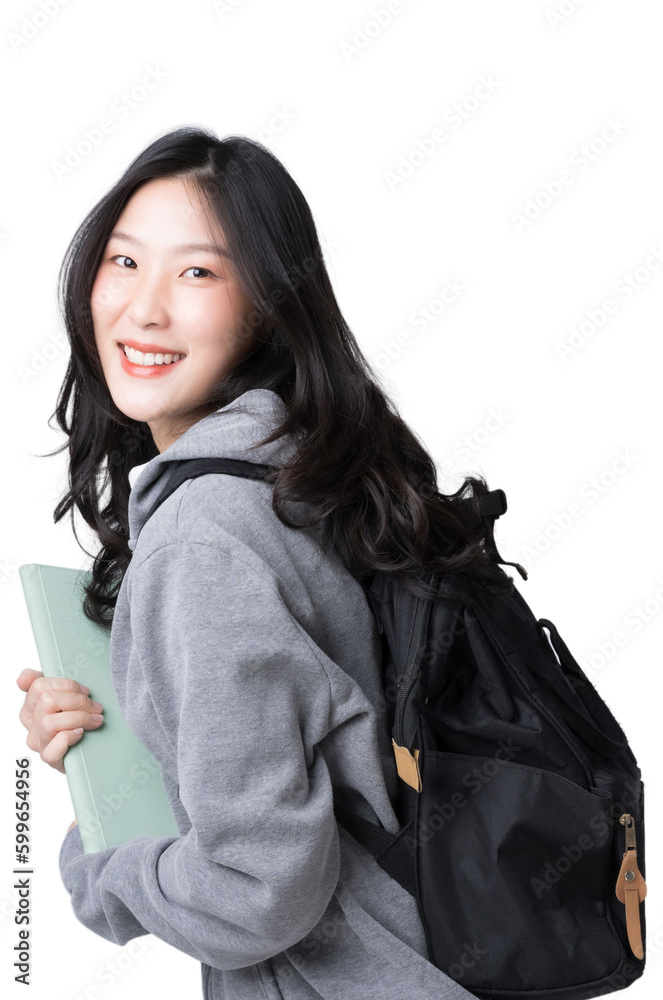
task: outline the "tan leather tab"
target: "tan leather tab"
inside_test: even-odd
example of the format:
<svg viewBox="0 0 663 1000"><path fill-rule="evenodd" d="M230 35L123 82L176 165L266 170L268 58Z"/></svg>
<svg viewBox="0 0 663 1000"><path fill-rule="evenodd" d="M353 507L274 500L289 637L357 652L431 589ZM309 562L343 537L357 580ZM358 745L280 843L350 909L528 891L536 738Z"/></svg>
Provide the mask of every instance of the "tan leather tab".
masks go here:
<svg viewBox="0 0 663 1000"><path fill-rule="evenodd" d="M644 958L644 952L642 940L640 916L640 902L636 892L626 892L626 915L628 940L634 955L641 960Z"/></svg>
<svg viewBox="0 0 663 1000"><path fill-rule="evenodd" d="M392 741L398 774L402 780L412 787L418 792L422 792L422 786L418 763L419 750L415 749L412 755L406 747L400 747L392 737Z"/></svg>
<svg viewBox="0 0 663 1000"><path fill-rule="evenodd" d="M630 946L635 956L640 959L644 959L644 952L641 933L640 904L645 898L647 894L647 885L637 865L637 852L635 844L635 824L630 814L623 814L619 821L625 826L626 846L615 890L617 898L626 906L626 914L627 934Z"/></svg>
<svg viewBox="0 0 663 1000"><path fill-rule="evenodd" d="M626 907L626 919L628 940L634 955L640 959L644 959L644 951L642 941L639 903L645 899L647 892L647 887L644 879L638 868L635 850L627 850L624 854L616 886L616 896Z"/></svg>

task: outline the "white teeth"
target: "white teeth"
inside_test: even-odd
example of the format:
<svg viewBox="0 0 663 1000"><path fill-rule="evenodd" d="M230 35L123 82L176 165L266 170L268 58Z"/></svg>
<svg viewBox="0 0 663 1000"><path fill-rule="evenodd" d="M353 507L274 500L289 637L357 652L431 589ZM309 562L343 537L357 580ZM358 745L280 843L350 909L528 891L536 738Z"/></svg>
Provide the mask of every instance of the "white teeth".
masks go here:
<svg viewBox="0 0 663 1000"><path fill-rule="evenodd" d="M181 354L143 353L127 346L123 344L123 349L125 354L132 363L144 366L150 366L174 363L187 355Z"/></svg>

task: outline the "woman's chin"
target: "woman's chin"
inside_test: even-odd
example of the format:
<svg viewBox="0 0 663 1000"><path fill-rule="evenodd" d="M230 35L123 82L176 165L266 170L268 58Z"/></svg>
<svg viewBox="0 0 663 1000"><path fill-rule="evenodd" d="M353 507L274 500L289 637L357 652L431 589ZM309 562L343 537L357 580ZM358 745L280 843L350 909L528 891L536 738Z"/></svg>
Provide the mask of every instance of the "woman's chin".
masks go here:
<svg viewBox="0 0 663 1000"><path fill-rule="evenodd" d="M176 405L173 401L164 402L163 398L159 400L146 398L149 394L149 387L141 387L141 392L137 393L118 392L112 394L115 405L124 415L136 421L151 424L174 418L181 411L181 407Z"/></svg>

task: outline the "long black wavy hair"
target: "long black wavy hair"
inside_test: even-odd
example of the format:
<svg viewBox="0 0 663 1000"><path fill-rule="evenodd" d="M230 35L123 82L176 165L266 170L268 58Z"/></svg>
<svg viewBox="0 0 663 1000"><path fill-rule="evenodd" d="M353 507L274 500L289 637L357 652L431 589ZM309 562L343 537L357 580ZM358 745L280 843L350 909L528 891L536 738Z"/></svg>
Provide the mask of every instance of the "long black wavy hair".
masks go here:
<svg viewBox="0 0 663 1000"><path fill-rule="evenodd" d="M95 342L90 300L96 273L115 222L138 187L153 178L181 177L199 196L211 223L221 227L240 284L255 307L255 327L267 331L256 350L236 364L215 387L206 410L211 413L252 388L268 388L279 395L287 407L287 418L263 444L296 429L300 435L297 454L274 478L273 509L282 522L295 530L314 526L323 545L334 546L350 572L364 582L376 571L392 573L416 594L430 594L422 576L431 572L456 572L498 595L510 589L513 580L488 556L484 524L478 517L478 498L489 489L483 477L467 477L454 495L438 493L434 461L383 391L342 315L327 273L312 214L301 190L279 160L262 144L241 136L218 137L209 129L182 126L156 139L133 160L113 188L96 203L73 236L58 274L58 303L72 350L53 415L68 439L50 456L69 448L68 490L54 510L55 524L70 511L76 542L75 507L100 540L84 602L85 616L107 629L111 624L119 586L133 554L128 545L129 469L159 454L148 425L126 416L114 403L107 386ZM283 506L287 501L305 501L311 518L306 523L289 521Z"/></svg>

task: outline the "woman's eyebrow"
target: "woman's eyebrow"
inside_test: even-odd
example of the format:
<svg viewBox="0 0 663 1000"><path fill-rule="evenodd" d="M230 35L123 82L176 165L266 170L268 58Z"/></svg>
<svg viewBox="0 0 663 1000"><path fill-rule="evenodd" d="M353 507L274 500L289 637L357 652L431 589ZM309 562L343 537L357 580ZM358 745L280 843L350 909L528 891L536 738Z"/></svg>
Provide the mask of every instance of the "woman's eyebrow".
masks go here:
<svg viewBox="0 0 663 1000"><path fill-rule="evenodd" d="M231 254L221 245L206 243L192 242L174 245L168 248L169 252L181 254L200 252L205 252L213 254L222 258L231 259ZM129 234L115 229L110 235L109 239L115 238L124 240L128 242L143 247L142 242Z"/></svg>

